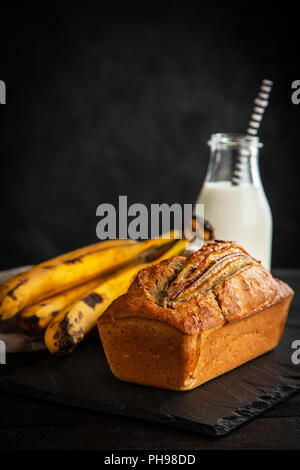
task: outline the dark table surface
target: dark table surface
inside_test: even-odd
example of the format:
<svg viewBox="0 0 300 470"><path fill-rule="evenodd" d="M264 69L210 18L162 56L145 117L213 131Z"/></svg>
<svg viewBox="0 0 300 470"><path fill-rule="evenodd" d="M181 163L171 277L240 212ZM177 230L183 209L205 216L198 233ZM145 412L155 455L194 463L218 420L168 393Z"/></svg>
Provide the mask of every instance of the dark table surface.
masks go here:
<svg viewBox="0 0 300 470"><path fill-rule="evenodd" d="M187 450L206 449L210 450L245 449L266 449L270 450L285 449L300 449L300 393L294 395L282 403L265 412L257 418L222 438L210 438L191 432L184 431L165 426L107 414L101 412L89 411L38 401L24 397L0 392L0 449L88 449L125 450L136 449ZM288 321L288 327L293 328L295 339L300 339L300 295L300 270L274 269L274 274L289 283L295 291L295 295Z"/></svg>

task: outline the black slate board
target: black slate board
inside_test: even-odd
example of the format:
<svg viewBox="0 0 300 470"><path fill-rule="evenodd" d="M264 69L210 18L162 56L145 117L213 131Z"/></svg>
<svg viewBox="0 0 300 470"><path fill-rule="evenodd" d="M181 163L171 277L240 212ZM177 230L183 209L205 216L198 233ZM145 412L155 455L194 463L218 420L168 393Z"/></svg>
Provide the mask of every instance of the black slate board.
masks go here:
<svg viewBox="0 0 300 470"><path fill-rule="evenodd" d="M278 348L192 391L184 392L173 392L125 383L114 378L110 371L100 344L96 343L85 344L69 357L65 358L50 357L47 351L30 354L22 365L16 365L8 372L1 369L0 389L60 403L150 420L215 436L224 435L300 389L300 366L294 366L291 362L291 345L298 333L297 329L287 328ZM15 355L8 355L8 367L11 360Z"/></svg>

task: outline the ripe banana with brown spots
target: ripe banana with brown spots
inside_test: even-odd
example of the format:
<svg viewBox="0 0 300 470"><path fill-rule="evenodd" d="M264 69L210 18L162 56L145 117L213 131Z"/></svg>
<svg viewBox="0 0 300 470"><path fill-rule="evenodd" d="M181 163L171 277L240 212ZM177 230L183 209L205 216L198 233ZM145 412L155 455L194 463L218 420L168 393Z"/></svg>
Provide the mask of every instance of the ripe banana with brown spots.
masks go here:
<svg viewBox="0 0 300 470"><path fill-rule="evenodd" d="M153 263L142 263L123 269L111 276L111 278L103 282L93 289L78 301L76 301L68 306L55 317L46 330L44 338L46 346L52 354L61 355L65 355L73 351L74 349L96 325L98 319L114 299L127 292L130 285L140 270ZM160 257L153 262L156 263L173 256L180 254L185 248L188 242L187 240L178 240L173 243L173 246Z"/></svg>
<svg viewBox="0 0 300 470"><path fill-rule="evenodd" d="M152 239L139 243L123 240L113 240L96 244L73 251L37 265L32 268L5 282L0 287L0 320L7 320L11 318L24 308L38 302L43 299L91 280L92 279L108 273L133 262L148 251L165 245L171 241L162 237L158 239Z"/></svg>

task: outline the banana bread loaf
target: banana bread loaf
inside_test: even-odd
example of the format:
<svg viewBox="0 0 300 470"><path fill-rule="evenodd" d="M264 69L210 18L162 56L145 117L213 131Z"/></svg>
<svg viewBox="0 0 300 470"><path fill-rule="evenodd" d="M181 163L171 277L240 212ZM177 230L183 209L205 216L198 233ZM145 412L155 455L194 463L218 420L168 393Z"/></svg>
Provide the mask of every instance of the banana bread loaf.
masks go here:
<svg viewBox="0 0 300 470"><path fill-rule="evenodd" d="M127 293L114 301L98 321L98 326L106 357L114 375L124 381L174 390L190 390L272 349L278 344L284 327L293 293L292 289L286 284L276 279L242 248L233 242L214 241L206 244L198 251L186 258L177 256L142 270L132 284Z"/></svg>

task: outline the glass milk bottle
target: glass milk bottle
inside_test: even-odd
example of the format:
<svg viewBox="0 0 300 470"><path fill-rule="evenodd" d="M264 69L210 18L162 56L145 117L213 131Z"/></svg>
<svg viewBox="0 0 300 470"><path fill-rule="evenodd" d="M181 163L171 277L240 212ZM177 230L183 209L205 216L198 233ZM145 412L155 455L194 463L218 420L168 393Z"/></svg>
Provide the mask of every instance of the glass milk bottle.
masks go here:
<svg viewBox="0 0 300 470"><path fill-rule="evenodd" d="M212 135L208 144L211 149L209 164L207 174L197 202L203 204L205 217L214 226L216 239L236 241L255 258L261 261L263 266L270 270L271 264L272 230L272 214L261 181L258 161L259 157L259 150L262 146L258 137L251 137L239 134L225 134L219 133Z"/></svg>

